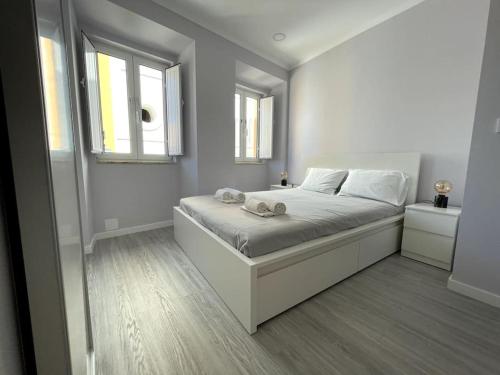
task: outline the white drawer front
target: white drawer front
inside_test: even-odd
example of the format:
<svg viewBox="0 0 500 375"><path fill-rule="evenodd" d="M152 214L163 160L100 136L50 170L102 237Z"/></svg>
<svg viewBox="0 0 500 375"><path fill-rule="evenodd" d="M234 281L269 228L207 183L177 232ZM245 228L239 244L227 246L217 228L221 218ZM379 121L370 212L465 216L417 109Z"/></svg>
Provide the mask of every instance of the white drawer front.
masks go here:
<svg viewBox="0 0 500 375"><path fill-rule="evenodd" d="M263 322L338 282L357 272L359 248L359 244L355 242L326 252L285 268L276 271L258 278L257 283L258 291L257 295L258 301L258 323Z"/></svg>
<svg viewBox="0 0 500 375"><path fill-rule="evenodd" d="M386 229L366 238L360 239L360 244L358 264L358 270L365 268L374 263L395 252L401 249L402 225L395 227Z"/></svg>
<svg viewBox="0 0 500 375"><path fill-rule="evenodd" d="M455 237L458 220L458 217L427 212L423 212L409 209L405 212L404 226L407 227L437 234L450 237Z"/></svg>
<svg viewBox="0 0 500 375"><path fill-rule="evenodd" d="M403 233L402 250L411 252L446 263L451 263L453 255L454 245L455 239L435 234L412 229L410 228L405 228Z"/></svg>

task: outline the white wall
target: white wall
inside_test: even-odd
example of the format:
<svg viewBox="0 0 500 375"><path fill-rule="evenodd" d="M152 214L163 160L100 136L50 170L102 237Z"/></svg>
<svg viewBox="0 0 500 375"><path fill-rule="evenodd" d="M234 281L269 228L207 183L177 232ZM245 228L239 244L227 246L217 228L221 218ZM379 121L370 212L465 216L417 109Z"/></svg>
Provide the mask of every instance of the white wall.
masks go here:
<svg viewBox="0 0 500 375"><path fill-rule="evenodd" d="M90 163L91 194L93 199L93 213L94 229L96 233L105 232L104 220L110 218L118 218L120 228L123 228L168 220L172 219L172 208L179 198L179 168L177 164L123 164L97 163L93 156Z"/></svg>
<svg viewBox="0 0 500 375"><path fill-rule="evenodd" d="M197 139L197 121L196 98L196 60L195 41L179 55L179 63L181 64L182 82L182 89L184 104L183 109L184 155L178 159L180 170L180 192L181 196L190 196L198 194L198 162Z"/></svg>
<svg viewBox="0 0 500 375"><path fill-rule="evenodd" d="M495 133L495 124L500 115L500 0L492 0L489 21L476 116L474 125L462 216L459 229L452 279L497 295L495 300L500 308L500 237L498 233L500 226L500 190L498 186L500 179L500 133Z"/></svg>
<svg viewBox="0 0 500 375"><path fill-rule="evenodd" d="M245 191L263 190L267 185L267 168L266 164L256 165L247 165L235 164L234 155L234 103L236 60L231 50L226 48L224 40L207 40L201 38L196 44L196 77L197 101L199 194L211 194L218 188L225 186L232 186Z"/></svg>
<svg viewBox="0 0 500 375"><path fill-rule="evenodd" d="M287 169L286 160L287 162L288 134L288 82L285 82L272 89L270 94L274 96L274 121L273 144L273 159L268 161L268 184L279 184L281 180L281 172Z"/></svg>
<svg viewBox="0 0 500 375"><path fill-rule="evenodd" d="M290 122L289 169L292 182L300 182L306 167L304 157L324 156L336 152L396 152L417 151L423 153L423 159L418 200L432 199L434 193L432 187L435 180L442 178L451 180L456 186L450 197L452 205L462 203L465 178L479 79L489 0L428 0L329 51L292 72L290 86Z"/></svg>

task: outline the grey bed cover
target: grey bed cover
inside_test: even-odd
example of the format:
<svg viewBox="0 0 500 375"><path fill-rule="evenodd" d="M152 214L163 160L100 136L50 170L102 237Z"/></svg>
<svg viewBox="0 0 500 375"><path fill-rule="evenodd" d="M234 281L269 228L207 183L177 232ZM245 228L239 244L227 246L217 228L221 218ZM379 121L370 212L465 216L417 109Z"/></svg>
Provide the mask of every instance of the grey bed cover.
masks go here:
<svg viewBox="0 0 500 375"><path fill-rule="evenodd" d="M196 196L181 199L180 206L183 211L238 250L248 257L256 257L324 236L330 235L402 213L405 207L396 207L390 204L368 199L353 197L331 195L294 188L290 189L246 193L246 197L277 200L285 203L287 207L287 215L265 218L240 210L241 204L226 204L219 201L210 196Z"/></svg>

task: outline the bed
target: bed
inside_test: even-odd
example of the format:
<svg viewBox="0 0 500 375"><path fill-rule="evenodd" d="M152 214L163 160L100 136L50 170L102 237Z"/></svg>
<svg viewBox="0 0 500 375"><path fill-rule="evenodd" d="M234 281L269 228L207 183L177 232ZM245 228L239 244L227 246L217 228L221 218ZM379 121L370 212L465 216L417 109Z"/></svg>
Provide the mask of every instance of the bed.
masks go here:
<svg viewBox="0 0 500 375"><path fill-rule="evenodd" d="M319 193L291 189L266 192L249 193L257 197L264 196L286 201L288 213L285 217L261 218L241 210L238 205L226 205L207 196L185 198L174 210L174 232L176 241L249 333L255 333L258 325L400 249L404 207L396 207L389 204L361 198L330 196ZM396 154L337 154L322 160L309 160L305 165L333 168L393 169L405 172L410 178L410 185L406 204L415 203L420 165L420 155L416 153L400 153Z"/></svg>
<svg viewBox="0 0 500 375"><path fill-rule="evenodd" d="M184 198L180 200L180 208L199 223L225 241L231 246L250 258L254 258L321 237L338 233L342 231L360 226L402 213L404 208L378 201L355 197L333 195L296 188L290 189L246 193L247 199L252 198L285 202L288 214L271 218L262 218L251 213L241 210L242 204L225 204L213 198L213 195L199 196Z"/></svg>

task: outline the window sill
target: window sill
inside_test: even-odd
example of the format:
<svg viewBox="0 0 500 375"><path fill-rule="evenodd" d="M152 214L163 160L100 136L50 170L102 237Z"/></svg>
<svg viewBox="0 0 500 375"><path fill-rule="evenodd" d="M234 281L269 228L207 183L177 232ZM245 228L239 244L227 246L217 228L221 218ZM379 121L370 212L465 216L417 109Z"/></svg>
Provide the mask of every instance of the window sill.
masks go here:
<svg viewBox="0 0 500 375"><path fill-rule="evenodd" d="M251 161L235 160L235 164L240 165L264 165L265 163L265 161Z"/></svg>
<svg viewBox="0 0 500 375"><path fill-rule="evenodd" d="M123 159L108 159L96 158L96 162L99 164L176 164L176 160L177 159L173 158L170 160L139 160L129 159L131 160Z"/></svg>

